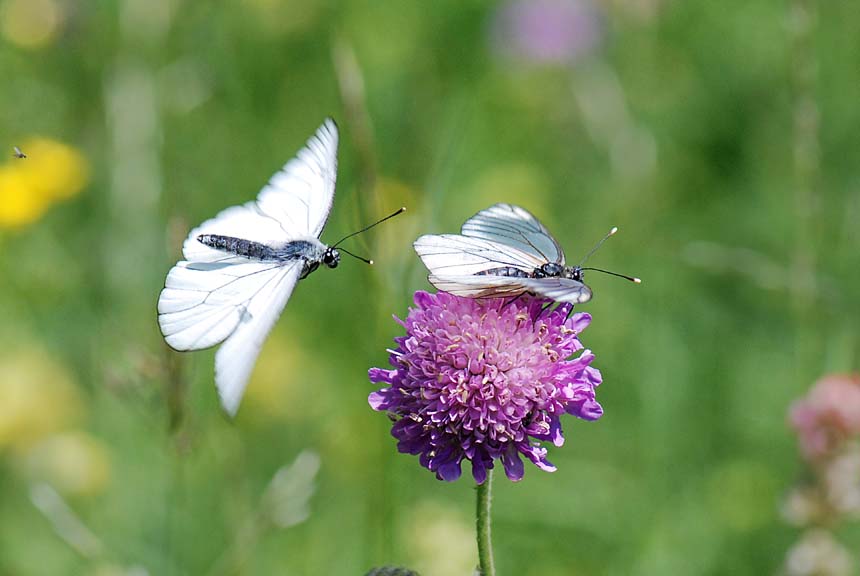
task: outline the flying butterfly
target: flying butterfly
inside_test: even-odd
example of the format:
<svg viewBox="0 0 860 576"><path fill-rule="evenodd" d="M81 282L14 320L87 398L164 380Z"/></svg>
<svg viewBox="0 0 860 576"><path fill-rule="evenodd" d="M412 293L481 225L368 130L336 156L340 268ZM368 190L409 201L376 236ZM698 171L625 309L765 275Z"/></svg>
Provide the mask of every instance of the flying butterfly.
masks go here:
<svg viewBox="0 0 860 576"><path fill-rule="evenodd" d="M586 268L582 265L608 238L618 231L614 228L575 266L567 266L562 248L538 219L525 209L511 204L499 203L479 212L464 223L460 235L423 235L414 242L414 249L430 272L428 279L437 289L459 296L480 298L514 297L528 292L559 302L575 304L587 302L592 296L592 290L583 282L584 270L594 270L617 276L639 283L640 279L596 268Z"/></svg>
<svg viewBox="0 0 860 576"><path fill-rule="evenodd" d="M184 258L169 271L158 301L158 321L167 344L177 351L199 350L223 343L215 355L215 382L224 410L232 417L237 412L247 383L265 339L288 301L298 280L305 278L322 264L336 269L340 259L338 244L402 212L405 208L329 246L318 240L332 207L336 181L338 130L333 120L327 119L295 157L273 176L254 201L228 208L191 231L183 245ZM369 263L373 263L340 247L343 252Z"/></svg>

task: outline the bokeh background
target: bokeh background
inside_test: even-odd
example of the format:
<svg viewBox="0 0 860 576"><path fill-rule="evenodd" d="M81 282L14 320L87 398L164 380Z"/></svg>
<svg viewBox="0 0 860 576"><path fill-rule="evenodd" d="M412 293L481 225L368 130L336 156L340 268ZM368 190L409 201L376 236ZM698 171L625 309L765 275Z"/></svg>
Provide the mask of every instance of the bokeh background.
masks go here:
<svg viewBox="0 0 860 576"><path fill-rule="evenodd" d="M439 482L410 456L397 454L387 418L367 407L369 366L382 366L414 290L429 288L410 241L423 232L455 232L466 217L498 200L522 204L541 218L575 261L614 224L622 230L592 259L591 264L644 278L640 286L591 272L593 322L583 337L605 379L597 394L606 412L599 422L565 421L567 444L549 451L557 473L528 468L522 483L495 479L494 537L500 575L778 575L801 533L782 513L786 494L806 473L786 418L790 403L824 373L858 369L860 206L860 13L854 3L805 0L539 0L481 1L171 0L0 0L0 392L0 575L360 574L382 564L408 565L426 576L469 574L476 560L473 532L474 487L467 475L453 485ZM213 382L213 351L177 355L165 346L156 324L155 299L189 229L223 208L252 199L269 176L294 154L327 115L341 125L339 184L334 209L323 239L331 241L404 204L409 212L346 246L377 261L372 268L350 258L301 282L262 352L239 415L231 422L219 409ZM835 538L855 554L860 534L848 525ZM12 158L15 145L29 158Z"/></svg>

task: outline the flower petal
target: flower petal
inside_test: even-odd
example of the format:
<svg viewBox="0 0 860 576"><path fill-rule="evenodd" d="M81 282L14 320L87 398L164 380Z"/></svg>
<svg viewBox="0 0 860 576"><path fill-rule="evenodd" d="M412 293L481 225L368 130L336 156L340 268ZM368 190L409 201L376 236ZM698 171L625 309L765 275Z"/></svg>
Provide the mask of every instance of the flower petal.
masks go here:
<svg viewBox="0 0 860 576"><path fill-rule="evenodd" d="M507 477L513 481L518 481L522 479L524 475L524 468L523 463L518 453L509 450L502 454L501 458Z"/></svg>

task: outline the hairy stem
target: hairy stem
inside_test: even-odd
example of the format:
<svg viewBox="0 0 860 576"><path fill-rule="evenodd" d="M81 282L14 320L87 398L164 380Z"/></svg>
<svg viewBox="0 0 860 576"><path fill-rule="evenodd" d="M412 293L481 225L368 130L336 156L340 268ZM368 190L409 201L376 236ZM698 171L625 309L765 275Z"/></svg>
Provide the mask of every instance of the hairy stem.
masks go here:
<svg viewBox="0 0 860 576"><path fill-rule="evenodd" d="M482 576L495 576L495 570L491 538L491 508L492 500L491 489L493 474L493 470L488 470L486 480L476 488L477 495L476 524L478 550L479 560L478 573Z"/></svg>

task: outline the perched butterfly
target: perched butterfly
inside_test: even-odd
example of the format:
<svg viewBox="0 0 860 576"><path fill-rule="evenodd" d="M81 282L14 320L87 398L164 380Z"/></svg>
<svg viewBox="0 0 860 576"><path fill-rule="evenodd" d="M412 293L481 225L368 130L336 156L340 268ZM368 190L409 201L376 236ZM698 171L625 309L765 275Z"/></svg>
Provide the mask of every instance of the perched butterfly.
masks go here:
<svg viewBox="0 0 860 576"><path fill-rule="evenodd" d="M268 334L288 301L297 281L304 278L323 264L331 269L337 267L340 257L337 247L340 242L400 213L403 209L329 246L318 240L329 214L335 190L338 136L336 124L328 118L298 154L273 176L254 201L228 208L191 231L183 246L184 260L177 263L169 272L158 302L158 321L167 344L178 351L200 350L223 342L215 357L215 380L223 408L232 416L236 413L257 357Z"/></svg>
<svg viewBox="0 0 860 576"><path fill-rule="evenodd" d="M23 159L27 158L27 155L23 153L19 147L18 146L14 146L14 154L13 152L14 157L19 159Z"/></svg>
<svg viewBox="0 0 860 576"><path fill-rule="evenodd" d="M579 265L567 267L562 249L544 226L528 210L509 204L499 203L478 213L463 224L460 235L423 235L415 241L414 248L430 272L428 279L437 289L459 296L475 298L516 296L526 293L532 293L555 301L575 304L586 302L592 298L592 291L583 282L584 270L594 270L622 277L638 283L639 279L594 268L582 268L585 261L605 240L616 232L614 227L588 254Z"/></svg>

